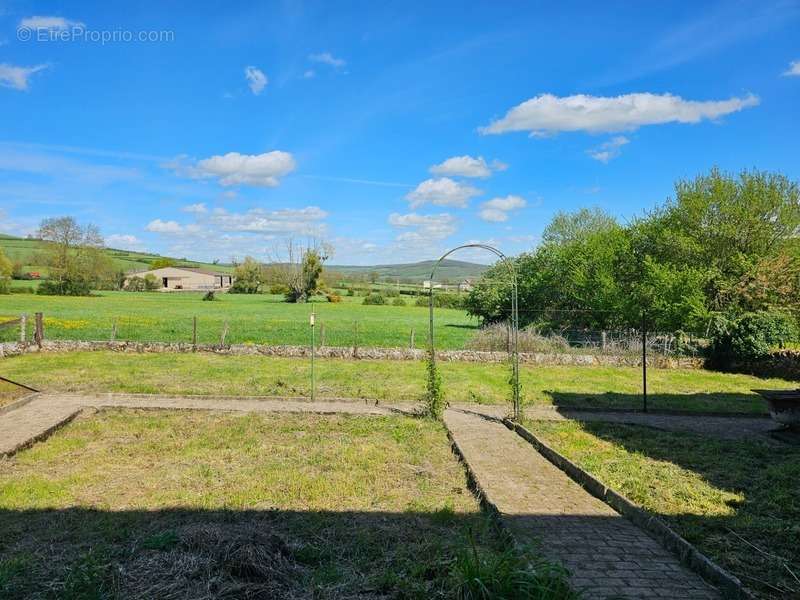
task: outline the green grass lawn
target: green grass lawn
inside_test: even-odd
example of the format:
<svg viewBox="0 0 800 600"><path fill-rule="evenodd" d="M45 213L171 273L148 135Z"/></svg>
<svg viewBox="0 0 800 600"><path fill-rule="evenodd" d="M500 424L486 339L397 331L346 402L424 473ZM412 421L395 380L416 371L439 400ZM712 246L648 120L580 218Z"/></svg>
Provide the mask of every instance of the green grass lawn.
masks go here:
<svg viewBox="0 0 800 600"><path fill-rule="evenodd" d="M457 598L459 590L475 588L472 576L479 566L484 575L510 552L487 523L467 488L464 470L452 453L443 427L434 421L404 417L378 417L188 413L157 411L107 411L79 418L48 440L0 462L0 590L2 598L390 598ZM569 598L562 575L543 566L527 567L534 554L514 555L537 591L523 598Z"/></svg>
<svg viewBox="0 0 800 600"><path fill-rule="evenodd" d="M428 312L426 307L364 306L362 297L344 297L341 303L316 302L309 304L291 304L283 302L280 296L219 294L214 302L202 302L203 293L136 293L103 291L92 297L63 297L22 294L0 295L0 320L20 317L21 312L32 316L36 312L44 312L46 337L53 339L109 340L115 321L117 325L117 340L191 342L193 316L198 318L198 343L218 343L226 321L230 325L226 343L310 345L309 315L312 309L317 313L317 336L324 327L325 343L330 346L346 346L409 347L412 328L416 347L424 347L428 330ZM463 310L436 309L436 347L449 349L462 348L477 328L478 321L467 316ZM10 342L9 334L1 332Z"/></svg>
<svg viewBox="0 0 800 600"><path fill-rule="evenodd" d="M0 374L38 389L54 391L119 392L179 395L183 394L308 396L310 392L310 361L306 359L276 358L257 356L226 356L207 353L185 354L146 354L98 352L31 355L4 358L0 363ZM522 391L526 403L533 405L555 405L563 407L636 408L641 406L641 374L639 369L624 367L544 366L523 366L521 370ZM750 389L757 388L792 389L797 384L777 379L759 379L751 376L698 370L649 369L649 406L653 409L766 413L765 403ZM359 397L390 401L416 401L422 399L425 389L425 364L415 361L389 361L318 359L315 365L318 396ZM446 398L451 401L503 404L509 402L508 367L502 364L439 362Z"/></svg>
<svg viewBox="0 0 800 600"><path fill-rule="evenodd" d="M528 422L528 426L550 445L643 508L666 519L677 532L743 581L746 586L763 598L796 598L800 595L800 510L800 447L781 443L768 438L733 441L687 433L670 433L637 426L602 423L578 423Z"/></svg>

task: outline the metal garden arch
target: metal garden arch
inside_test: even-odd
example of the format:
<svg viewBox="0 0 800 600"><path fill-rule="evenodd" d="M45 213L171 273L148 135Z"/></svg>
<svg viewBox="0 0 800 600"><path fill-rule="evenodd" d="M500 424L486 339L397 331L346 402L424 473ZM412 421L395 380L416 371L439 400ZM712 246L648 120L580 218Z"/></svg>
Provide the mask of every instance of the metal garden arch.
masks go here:
<svg viewBox="0 0 800 600"><path fill-rule="evenodd" d="M517 421L521 418L518 345L518 293L516 272L512 261L497 249L489 245L476 243L462 245L448 251L437 260L433 267L430 277L429 312L429 340L431 361L435 363L434 328L434 279L436 271L445 258L459 250L470 248L479 248L493 253L508 267L512 282L511 333L511 349L509 350L512 368L512 396L514 417Z"/></svg>

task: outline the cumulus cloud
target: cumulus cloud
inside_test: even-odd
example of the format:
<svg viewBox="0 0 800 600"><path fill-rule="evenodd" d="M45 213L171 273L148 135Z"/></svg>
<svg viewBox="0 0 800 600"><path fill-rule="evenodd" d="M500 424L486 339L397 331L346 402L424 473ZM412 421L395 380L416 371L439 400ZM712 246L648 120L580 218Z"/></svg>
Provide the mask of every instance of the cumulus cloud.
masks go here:
<svg viewBox="0 0 800 600"><path fill-rule="evenodd" d="M446 177L435 179L428 179L422 182L413 190L406 195L412 209L428 203L440 206L450 206L463 208L467 206L469 199L482 193L482 191L474 187L458 182Z"/></svg>
<svg viewBox="0 0 800 600"><path fill-rule="evenodd" d="M21 19L17 29L41 29L61 31L72 29L81 29L85 28L85 24L81 22L67 19L62 17L52 16L32 16Z"/></svg>
<svg viewBox="0 0 800 600"><path fill-rule="evenodd" d="M184 212L196 214L204 214L208 212L206 205L203 203L196 203L194 204L187 205L180 209Z"/></svg>
<svg viewBox="0 0 800 600"><path fill-rule="evenodd" d="M29 89L29 80L32 75L47 68L48 65L44 64L28 67L17 66L6 63L0 64L0 85L18 90L25 91Z"/></svg>
<svg viewBox="0 0 800 600"><path fill-rule="evenodd" d="M596 148L588 150L587 153L594 159L604 163L607 163L614 158L618 157L621 152L621 147L629 143L630 141L626 136L616 136L602 144Z"/></svg>
<svg viewBox="0 0 800 600"><path fill-rule="evenodd" d="M402 214L392 213L388 220L389 224L395 228L403 231L396 236L396 242L405 245L417 245L421 247L426 247L433 243L444 239L456 232L456 218L446 212L434 215L422 215L415 213Z"/></svg>
<svg viewBox="0 0 800 600"><path fill-rule="evenodd" d="M264 72L254 66L248 66L243 70L250 89L254 95L259 95L268 84L268 79Z"/></svg>
<svg viewBox="0 0 800 600"><path fill-rule="evenodd" d="M142 246L142 241L134 235L128 234L113 234L105 237L105 242L108 247L121 249L138 248Z"/></svg>
<svg viewBox="0 0 800 600"><path fill-rule="evenodd" d="M564 97L558 97L551 94L543 94L530 99L509 110L505 116L478 130L483 134L499 134L516 131L527 131L536 136L543 136L565 131L584 131L594 133L627 131L634 130L642 126L675 122L682 123L695 123L709 119L713 120L759 104L759 98L751 94L741 98L736 97L718 101L692 101L670 94L635 93L613 97L601 97L582 94Z"/></svg>
<svg viewBox="0 0 800 600"><path fill-rule="evenodd" d="M180 157L164 166L174 170L177 174L197 179L218 178L222 186L246 185L264 187L274 187L279 185L279 178L286 175L295 169L296 164L291 153L276 150L258 155L245 155L235 152L213 156L209 158L200 160L193 164L186 162L186 157Z"/></svg>
<svg viewBox="0 0 800 600"><path fill-rule="evenodd" d="M787 70L782 74L785 76L800 76L800 60L792 61L789 66Z"/></svg>
<svg viewBox="0 0 800 600"><path fill-rule="evenodd" d="M309 60L320 63L329 65L337 69L346 66L346 61L342 59L334 57L330 52L321 52L323 53L313 54L309 55Z"/></svg>
<svg viewBox="0 0 800 600"><path fill-rule="evenodd" d="M146 225L146 230L151 232L160 233L175 234L182 233L185 228L175 221L164 221L160 219L155 219Z"/></svg>
<svg viewBox="0 0 800 600"><path fill-rule="evenodd" d="M509 219L508 212L523 208L527 205L526 199L512 194L504 197L496 197L482 204L479 213L479 217L483 220L489 222L505 222Z"/></svg>
<svg viewBox="0 0 800 600"><path fill-rule="evenodd" d="M316 77L316 73L313 69L309 69L304 72L303 77L305 79L310 79Z"/></svg>
<svg viewBox="0 0 800 600"><path fill-rule="evenodd" d="M429 169L432 174L444 176L457 176L477 178L486 178L490 177L493 171L505 170L507 166L506 164L496 160L490 164L486 162L484 158L480 156L476 158L467 155L451 157L441 163L433 166Z"/></svg>
<svg viewBox="0 0 800 600"><path fill-rule="evenodd" d="M316 206L310 206L300 209L286 209L267 211L258 208L239 213L226 211L220 208L216 209L208 220L209 224L224 231L254 233L269 235L318 235L324 232L325 227L321 222L328 216L327 212Z"/></svg>

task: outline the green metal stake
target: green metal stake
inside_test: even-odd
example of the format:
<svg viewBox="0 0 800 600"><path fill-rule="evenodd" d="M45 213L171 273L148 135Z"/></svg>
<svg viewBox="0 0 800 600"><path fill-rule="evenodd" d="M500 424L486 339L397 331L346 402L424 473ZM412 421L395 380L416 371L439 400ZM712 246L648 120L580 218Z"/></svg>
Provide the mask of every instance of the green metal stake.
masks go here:
<svg viewBox="0 0 800 600"><path fill-rule="evenodd" d="M313 402L315 398L315 374L314 370L315 348L315 314L312 308L312 312L310 315L311 341L311 401Z"/></svg>

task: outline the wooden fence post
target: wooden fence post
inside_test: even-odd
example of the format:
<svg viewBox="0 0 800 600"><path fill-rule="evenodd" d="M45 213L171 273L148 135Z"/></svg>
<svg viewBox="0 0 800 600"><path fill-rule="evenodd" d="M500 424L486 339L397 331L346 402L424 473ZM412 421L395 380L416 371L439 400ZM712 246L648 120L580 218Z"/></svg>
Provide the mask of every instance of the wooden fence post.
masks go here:
<svg viewBox="0 0 800 600"><path fill-rule="evenodd" d="M23 343L26 341L26 333L27 315L22 313L20 320L20 334L19 341Z"/></svg>
<svg viewBox="0 0 800 600"><path fill-rule="evenodd" d="M320 323L320 336L319 347L322 348L325 346L325 330L324 323Z"/></svg>
<svg viewBox="0 0 800 600"><path fill-rule="evenodd" d="M115 317L113 320L112 326L111 337L111 341L115 341L117 336L117 320Z"/></svg>
<svg viewBox="0 0 800 600"><path fill-rule="evenodd" d="M225 345L225 340L229 330L229 324L227 320L224 323L224 325L220 340L220 345L223 346Z"/></svg>
<svg viewBox="0 0 800 600"><path fill-rule="evenodd" d="M192 346L196 346L197 342L197 318L195 315L193 318Z"/></svg>
<svg viewBox="0 0 800 600"><path fill-rule="evenodd" d="M353 357L358 357L358 336L359 330L358 321L354 321L354 330L353 353Z"/></svg>
<svg viewBox="0 0 800 600"><path fill-rule="evenodd" d="M410 348L413 349L415 348L415 331L413 327L411 328L410 339Z"/></svg>
<svg viewBox="0 0 800 600"><path fill-rule="evenodd" d="M606 352L607 346L607 334L605 330L604 329L601 333L602 337L602 350Z"/></svg>
<svg viewBox="0 0 800 600"><path fill-rule="evenodd" d="M40 349L41 348L44 337L43 314L44 313L38 312L35 315L35 324L34 341Z"/></svg>

